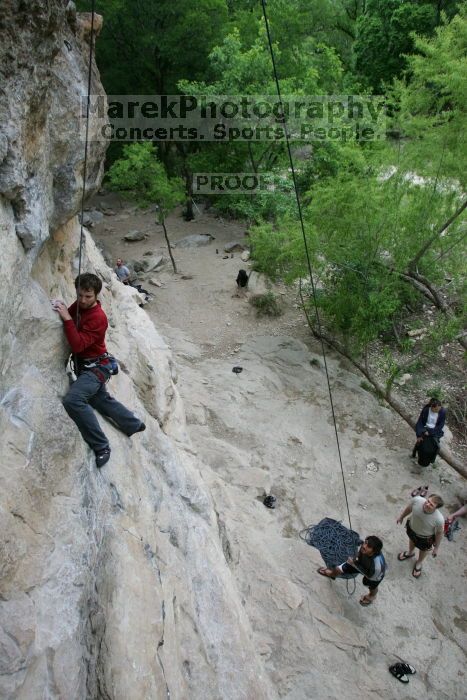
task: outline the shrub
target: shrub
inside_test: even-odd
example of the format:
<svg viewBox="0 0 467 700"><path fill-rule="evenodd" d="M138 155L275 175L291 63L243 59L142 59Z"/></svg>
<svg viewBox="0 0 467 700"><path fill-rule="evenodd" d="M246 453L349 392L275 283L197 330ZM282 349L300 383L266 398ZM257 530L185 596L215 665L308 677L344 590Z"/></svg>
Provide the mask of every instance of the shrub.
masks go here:
<svg viewBox="0 0 467 700"><path fill-rule="evenodd" d="M277 298L271 291L261 294L255 295L250 298L250 303L255 307L258 316L264 316L277 317L283 313Z"/></svg>

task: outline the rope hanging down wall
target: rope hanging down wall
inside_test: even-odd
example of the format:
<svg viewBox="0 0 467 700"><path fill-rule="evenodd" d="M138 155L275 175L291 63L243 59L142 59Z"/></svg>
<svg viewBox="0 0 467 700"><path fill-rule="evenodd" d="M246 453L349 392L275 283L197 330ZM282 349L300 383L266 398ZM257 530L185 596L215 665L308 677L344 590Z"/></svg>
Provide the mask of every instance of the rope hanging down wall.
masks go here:
<svg viewBox="0 0 467 700"><path fill-rule="evenodd" d="M328 390L337 447L347 511L350 529L352 529L351 517L349 506L341 452L334 406L325 348L321 330L321 324L311 263L304 225L302 211L297 184L293 158L290 143L290 136L282 100L270 30L266 9L266 0L261 0L262 7L273 70L281 117L281 122L283 124L296 201L300 225L302 233L307 264L312 291L316 320L319 334Z"/></svg>
<svg viewBox="0 0 467 700"><path fill-rule="evenodd" d="M83 222L84 216L84 206L86 194L87 168L89 129L90 101L91 88L92 66L94 47L94 29L95 7L95 0L92 0L91 15L90 46L89 52L88 73L86 105L86 117L85 142L83 172L83 181L81 203L81 213L78 267L78 281L76 287L77 294L76 319L76 325L78 325L79 319L79 283L81 275L82 259L82 252L84 240Z"/></svg>

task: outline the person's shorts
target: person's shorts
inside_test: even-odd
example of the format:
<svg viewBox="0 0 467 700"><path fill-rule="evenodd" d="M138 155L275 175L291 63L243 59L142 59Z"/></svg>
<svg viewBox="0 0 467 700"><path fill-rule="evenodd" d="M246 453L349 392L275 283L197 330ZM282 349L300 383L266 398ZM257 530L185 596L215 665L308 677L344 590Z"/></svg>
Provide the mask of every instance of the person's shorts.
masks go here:
<svg viewBox="0 0 467 700"><path fill-rule="evenodd" d="M410 526L410 521L407 521L406 526L406 531L409 538L415 545L420 551L429 551L432 547L434 543L435 539L434 535L429 537L420 536L415 533Z"/></svg>
<svg viewBox="0 0 467 700"><path fill-rule="evenodd" d="M344 574L360 574L360 572L353 566L345 562L338 567ZM370 580L365 575L363 578L363 584L371 590L375 590L380 584L384 577L377 581Z"/></svg>

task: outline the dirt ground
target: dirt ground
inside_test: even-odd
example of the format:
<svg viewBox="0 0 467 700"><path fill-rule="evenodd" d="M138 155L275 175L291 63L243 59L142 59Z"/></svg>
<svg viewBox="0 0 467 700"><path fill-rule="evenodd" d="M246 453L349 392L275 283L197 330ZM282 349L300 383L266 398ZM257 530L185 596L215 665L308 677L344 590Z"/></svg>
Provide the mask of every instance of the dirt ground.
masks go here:
<svg viewBox="0 0 467 700"><path fill-rule="evenodd" d="M274 292L280 297L283 313L278 318L259 317L247 298L237 296L236 278L240 268L250 271L250 264L241 260L241 252L225 253L224 246L235 240L249 246L245 226L238 222L227 221L208 212L198 213L194 221L186 222L178 209L167 219L167 229L172 243L191 234L210 234L213 238L209 245L193 248L173 248L178 274L173 273L161 226L155 223L154 213L129 206L116 195L111 193L95 198L92 205L109 207L116 215L105 216L103 221L92 229L93 236L101 247L108 262L114 265L117 257L122 257L124 261L143 260L145 252L164 256L166 262L160 272L136 275L144 288L151 292L152 298L145 308L158 324L166 325L165 334L171 335L170 329L180 329L198 345L206 356L221 357L232 352L252 334L281 335L288 332L306 342L311 340L294 292L282 285L275 285ZM147 240L136 242L125 242L122 237L131 230L138 230L148 235ZM154 277L163 285L157 288L148 281Z"/></svg>

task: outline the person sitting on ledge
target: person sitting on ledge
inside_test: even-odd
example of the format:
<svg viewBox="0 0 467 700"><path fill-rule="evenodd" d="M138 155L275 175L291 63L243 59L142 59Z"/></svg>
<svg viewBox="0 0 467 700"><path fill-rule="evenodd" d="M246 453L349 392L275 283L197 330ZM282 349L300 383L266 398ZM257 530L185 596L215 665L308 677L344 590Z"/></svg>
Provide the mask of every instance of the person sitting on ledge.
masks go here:
<svg viewBox="0 0 467 700"><path fill-rule="evenodd" d="M145 295L145 301L150 301L150 291L143 289L142 285L139 284L135 281L131 281L131 274L129 268L123 264L123 260L121 258L117 258L114 270L119 280L124 284L132 287L136 289L140 293Z"/></svg>
<svg viewBox="0 0 467 700"><path fill-rule="evenodd" d="M102 288L102 281L93 273L85 273L76 278L75 283L78 299L68 308L62 300L52 300L52 306L62 319L65 335L75 357L75 371L77 378L70 388L63 400L64 407L70 417L76 424L83 438L95 453L97 467L101 467L108 462L111 453L109 442L102 430L94 413L93 408L103 415L111 419L112 423L128 436L145 430L145 424L123 405L108 394L106 384L115 370L111 363L116 361L108 354L105 343L105 335L108 325L107 317L97 297Z"/></svg>
<svg viewBox="0 0 467 700"><path fill-rule="evenodd" d="M434 463L437 454L439 450L439 443L444 434L444 428L446 417L446 410L442 405L439 399L432 397L427 405L424 406L420 414L415 428L416 436L416 441L411 456L414 460L418 453L418 464L423 467L427 467L430 463Z"/></svg>

